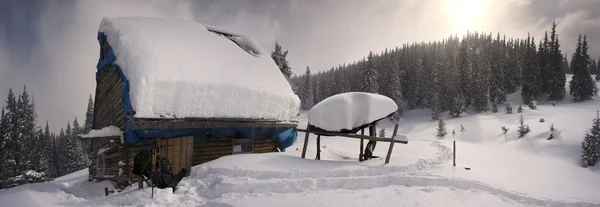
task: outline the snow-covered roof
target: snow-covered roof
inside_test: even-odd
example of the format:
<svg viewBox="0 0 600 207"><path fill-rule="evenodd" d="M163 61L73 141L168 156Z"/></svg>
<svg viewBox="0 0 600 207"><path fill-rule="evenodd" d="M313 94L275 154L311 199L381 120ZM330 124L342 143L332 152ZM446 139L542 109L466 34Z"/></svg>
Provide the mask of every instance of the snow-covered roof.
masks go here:
<svg viewBox="0 0 600 207"><path fill-rule="evenodd" d="M399 106L391 99L385 96L377 94L361 92L350 92L335 95L325 99L314 106L308 114L309 124L328 131L334 131L351 130L356 128L383 118L395 112Z"/></svg>
<svg viewBox="0 0 600 207"><path fill-rule="evenodd" d="M136 112L134 117L141 118L233 118L262 119L282 121L295 121L300 105L299 98L293 92L291 87L269 54L262 49L251 39L192 21L171 19L140 17L120 17L116 18L104 18L98 31L104 33L116 57L116 62L129 82L131 106Z"/></svg>

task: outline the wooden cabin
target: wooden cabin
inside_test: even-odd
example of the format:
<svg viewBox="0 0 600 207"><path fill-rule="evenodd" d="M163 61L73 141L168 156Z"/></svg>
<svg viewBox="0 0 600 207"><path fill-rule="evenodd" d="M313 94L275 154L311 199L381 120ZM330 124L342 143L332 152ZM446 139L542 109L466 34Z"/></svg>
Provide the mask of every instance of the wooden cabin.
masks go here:
<svg viewBox="0 0 600 207"><path fill-rule="evenodd" d="M297 122L293 120L261 119L243 116L222 118L216 117L188 117L184 118L170 117L140 117L135 114L136 109L130 102L129 86L131 81L119 66L115 60L121 58L114 52L109 40L109 36L100 30L98 37L101 51L96 76L95 103L93 121L93 129L98 130L112 126L120 128L121 133L104 136L93 136L91 143L91 165L89 169L89 180L110 180L116 182L121 188L135 182L139 179L131 173L133 165L133 158L141 149L150 149L156 139L160 145L160 156L165 157L169 160L174 172L178 172L183 168L189 169L193 166L211 161L223 156L246 153L265 153L281 151L290 145L295 141L297 134L296 130ZM189 99L176 100L183 103ZM223 109L228 110L231 106Z"/></svg>

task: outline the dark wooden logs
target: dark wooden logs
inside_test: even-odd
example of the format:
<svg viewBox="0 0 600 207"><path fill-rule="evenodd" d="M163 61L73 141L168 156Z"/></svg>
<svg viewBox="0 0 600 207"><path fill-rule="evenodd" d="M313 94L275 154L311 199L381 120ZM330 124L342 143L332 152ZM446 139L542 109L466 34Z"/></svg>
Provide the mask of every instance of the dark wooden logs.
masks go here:
<svg viewBox="0 0 600 207"><path fill-rule="evenodd" d="M310 131L310 127L308 127L311 124L307 124L307 128L304 132L305 132L305 138L304 142L303 149L301 157L304 158L305 158L307 148L308 144ZM298 131L300 131L299 128Z"/></svg>
<svg viewBox="0 0 600 207"><path fill-rule="evenodd" d="M316 160L320 160L321 159L320 156L321 149L320 146L320 135L317 135L317 142L316 140L317 148L317 152L315 160L316 158Z"/></svg>
<svg viewBox="0 0 600 207"><path fill-rule="evenodd" d="M391 142L389 146L388 152L386 157L385 164L388 164L390 160L392 151L394 146L395 142ZM394 129L391 139L394 139L397 134L397 131L399 126L397 123L394 128Z"/></svg>

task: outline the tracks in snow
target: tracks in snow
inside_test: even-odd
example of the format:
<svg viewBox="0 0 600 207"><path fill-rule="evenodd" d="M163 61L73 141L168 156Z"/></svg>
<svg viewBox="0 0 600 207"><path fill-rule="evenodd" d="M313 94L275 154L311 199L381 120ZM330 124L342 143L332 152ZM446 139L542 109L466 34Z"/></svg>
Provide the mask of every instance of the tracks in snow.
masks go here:
<svg viewBox="0 0 600 207"><path fill-rule="evenodd" d="M241 195L301 193L313 191L346 190L360 190L380 188L390 186L420 187L435 186L447 187L452 189L467 190L476 190L483 191L529 205L554 206L568 206L572 205L583 206L595 206L599 204L581 203L568 203L529 197L525 195L496 188L479 182L433 175L425 171L438 168L443 164L449 162L452 156L451 149L436 140L430 144L437 150L437 156L428 160L421 159L411 165L401 166L391 166L369 167L351 170L324 170L302 171L254 171L239 169L222 169L205 166L196 169L193 176L202 179L189 180L184 183L185 188L195 187L195 194L210 200L218 199L225 195Z"/></svg>

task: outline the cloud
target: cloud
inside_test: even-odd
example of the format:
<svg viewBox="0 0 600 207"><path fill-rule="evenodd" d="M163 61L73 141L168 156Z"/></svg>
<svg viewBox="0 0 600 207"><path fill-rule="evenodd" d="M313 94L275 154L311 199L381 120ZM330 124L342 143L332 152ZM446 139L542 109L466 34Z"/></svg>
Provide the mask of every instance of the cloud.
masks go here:
<svg viewBox="0 0 600 207"><path fill-rule="evenodd" d="M53 131L58 131L59 127L63 127L77 115L79 123L83 122L89 94L93 94L95 89L95 78L96 66L99 56L99 45L96 39L99 26L103 17L134 16L165 17L187 19L193 18L187 2L174 3L170 1L154 1L132 1L114 2L82 1L52 1L45 4L39 18L34 20L37 43L27 63L23 65L12 65L8 77L13 80L10 87L16 88L20 91L23 84L27 84L29 90L34 90L36 99L39 121L40 125L48 119ZM2 78L3 83L6 78Z"/></svg>

